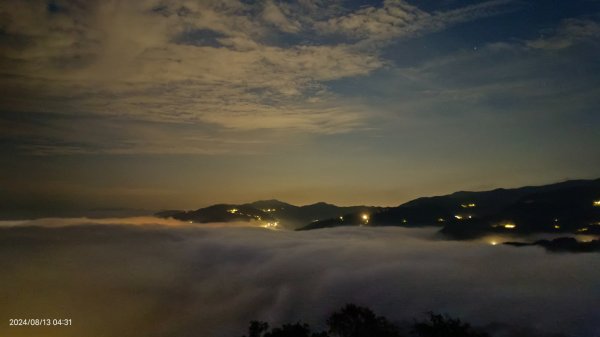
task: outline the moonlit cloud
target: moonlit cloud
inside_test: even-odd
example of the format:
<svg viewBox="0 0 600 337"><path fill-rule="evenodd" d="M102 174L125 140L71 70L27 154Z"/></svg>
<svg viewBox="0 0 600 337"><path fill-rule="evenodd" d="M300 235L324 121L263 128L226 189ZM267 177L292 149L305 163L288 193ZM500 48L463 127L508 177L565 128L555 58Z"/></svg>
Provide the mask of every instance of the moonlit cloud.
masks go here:
<svg viewBox="0 0 600 337"><path fill-rule="evenodd" d="M285 46L269 43L270 37L278 30L288 33L299 33L302 24L291 16L295 10L271 1L253 5L235 1L217 2L142 1L138 2L109 1L80 3L71 1L53 2L53 7L41 0L2 7L4 32L9 37L3 47L3 88L13 94L1 107L6 110L28 112L35 111L116 116L161 122L207 123L230 129L287 129L318 133L347 132L365 124L369 116L365 107L349 104L329 89L326 82L348 78L365 76L386 64L377 51L350 43L334 42L316 45L297 43ZM382 39L397 37L403 30L414 31L440 30L451 21L470 20L479 16L479 9L498 6L496 1L445 13L435 13L435 17L450 17L440 21L429 14L402 2L386 2L382 8L367 8L347 16L339 13L324 21L313 19L308 23L327 31L341 29L357 36L364 34ZM436 29L422 28L432 24L421 21L436 22ZM304 8L316 5L310 2ZM64 151L74 152L67 146Z"/></svg>
<svg viewBox="0 0 600 337"><path fill-rule="evenodd" d="M300 23L293 21L284 14L281 8L276 4L272 1L266 1L263 8L262 17L265 21L274 25L281 30L288 33L297 33L300 29Z"/></svg>
<svg viewBox="0 0 600 337"><path fill-rule="evenodd" d="M110 1L81 4L67 2L58 4L55 12L48 13L45 2L19 4L15 9L3 8L4 25L9 36L25 41L20 46L17 42L7 45L3 70L12 77L2 83L13 90L43 90L35 102L25 98L6 103L5 109L29 111L44 103L44 110L65 113L89 113L119 116L124 115L143 120L212 123L228 128L257 129L288 128L318 132L330 132L329 128L320 129L324 118L344 131L348 126L347 119L360 119L334 104L323 82L348 77L365 75L383 64L377 56L357 50L348 45L338 44L314 46L300 44L287 47L269 45L263 41L272 25L290 33L298 29L273 2L265 2L261 14L266 24L253 20L253 12L261 9L233 1L225 3L190 3L124 2ZM197 45L192 32L197 32L197 40L208 34L214 34L214 45ZM328 98L328 103L310 103ZM190 35L187 42L181 35Z"/></svg>
<svg viewBox="0 0 600 337"><path fill-rule="evenodd" d="M505 0L486 1L456 9L440 12L428 13L402 0L386 0L381 7L369 6L347 15L332 18L325 22L320 22L315 25L324 33L338 33L354 38L383 41L398 38L405 38L413 36L442 30L454 24L494 15L515 9L515 1Z"/></svg>

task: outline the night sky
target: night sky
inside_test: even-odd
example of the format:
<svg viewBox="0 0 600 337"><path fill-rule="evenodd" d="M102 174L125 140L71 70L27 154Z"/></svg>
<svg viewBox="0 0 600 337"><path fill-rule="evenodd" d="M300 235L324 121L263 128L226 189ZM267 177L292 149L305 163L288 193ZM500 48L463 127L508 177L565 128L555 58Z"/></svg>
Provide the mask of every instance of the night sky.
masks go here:
<svg viewBox="0 0 600 337"><path fill-rule="evenodd" d="M448 193L458 190L478 190L549 183L569 179L600 177L600 0L559 1L517 0L342 1L310 0L288 1L211 0L71 1L0 1L0 7L0 212L5 215L18 214L47 215L64 211L102 207L160 208L194 208L218 202L240 202L276 198L298 204L325 201L340 204L396 205L416 197Z"/></svg>

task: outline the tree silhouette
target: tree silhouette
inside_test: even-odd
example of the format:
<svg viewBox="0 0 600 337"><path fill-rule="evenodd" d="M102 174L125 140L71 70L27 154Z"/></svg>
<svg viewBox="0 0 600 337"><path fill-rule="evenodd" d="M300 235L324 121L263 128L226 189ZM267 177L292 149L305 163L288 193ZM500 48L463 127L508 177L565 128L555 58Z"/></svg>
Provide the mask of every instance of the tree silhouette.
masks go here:
<svg viewBox="0 0 600 337"><path fill-rule="evenodd" d="M261 337L263 333L267 331L269 327L269 324L265 322L257 321L251 321L249 327L249 332L248 337Z"/></svg>
<svg viewBox="0 0 600 337"><path fill-rule="evenodd" d="M446 316L430 312L427 320L420 322L416 322L413 326L413 333L419 337L489 337L489 335L485 333L476 331L467 323L463 323L460 319L454 319L446 315Z"/></svg>
<svg viewBox="0 0 600 337"><path fill-rule="evenodd" d="M285 324L280 328L275 328L270 332L264 335L264 337L312 337L315 335L311 331L309 326L306 324L297 323L295 324Z"/></svg>
<svg viewBox="0 0 600 337"><path fill-rule="evenodd" d="M347 304L339 310L331 314L327 320L328 332L313 332L308 324L301 323L285 324L280 327L274 328L269 331L269 323L258 321L251 321L248 330L248 337L403 337L399 328L385 317L376 315L371 309L351 304ZM415 321L411 328L409 336L414 337L490 337L487 333L478 331L469 324L448 316L430 312L428 318L422 321Z"/></svg>
<svg viewBox="0 0 600 337"><path fill-rule="evenodd" d="M309 325L300 323L290 324L285 324L278 328L274 328L269 332L267 332L269 325L268 323L259 321L251 321L248 330L248 337L329 337L326 332L314 333L312 332Z"/></svg>
<svg viewBox="0 0 600 337"><path fill-rule="evenodd" d="M329 331L332 336L347 337L395 337L399 336L398 330L396 326L388 321L385 317L377 316L368 308L357 306L353 304L347 304L339 311L332 314L327 321Z"/></svg>

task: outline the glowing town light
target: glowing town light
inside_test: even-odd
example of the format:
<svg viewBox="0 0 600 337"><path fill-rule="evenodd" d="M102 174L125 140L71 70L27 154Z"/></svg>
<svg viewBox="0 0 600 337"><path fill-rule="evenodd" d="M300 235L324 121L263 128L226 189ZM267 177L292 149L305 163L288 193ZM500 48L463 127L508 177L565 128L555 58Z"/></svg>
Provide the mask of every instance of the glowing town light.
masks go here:
<svg viewBox="0 0 600 337"><path fill-rule="evenodd" d="M560 229L560 225L554 225L555 230L556 229Z"/></svg>
<svg viewBox="0 0 600 337"><path fill-rule="evenodd" d="M402 222L403 223L407 223L408 222L407 219L403 219Z"/></svg>
<svg viewBox="0 0 600 337"><path fill-rule="evenodd" d="M463 216L461 215L454 215L455 218L459 220L462 220L463 218Z"/></svg>
<svg viewBox="0 0 600 337"><path fill-rule="evenodd" d="M596 207L600 207L600 200L597 200L593 201L593 206Z"/></svg>
<svg viewBox="0 0 600 337"><path fill-rule="evenodd" d="M504 224L503 227L507 229L512 229L516 228L516 225L511 223L506 223L508 224Z"/></svg>
<svg viewBox="0 0 600 337"><path fill-rule="evenodd" d="M471 208L476 207L476 204L474 203L470 203L466 204L461 204L461 207L464 208Z"/></svg>
<svg viewBox="0 0 600 337"><path fill-rule="evenodd" d="M581 228L576 231L578 232L583 232L588 231L588 228L586 227L582 228Z"/></svg>
<svg viewBox="0 0 600 337"><path fill-rule="evenodd" d="M443 222L446 220L442 218L438 218L437 221L439 222Z"/></svg>
<svg viewBox="0 0 600 337"><path fill-rule="evenodd" d="M491 241L490 244L494 246L498 244L498 242L496 241Z"/></svg>
<svg viewBox="0 0 600 337"><path fill-rule="evenodd" d="M339 219L342 221L344 221L344 217L343 216L339 216Z"/></svg>
<svg viewBox="0 0 600 337"><path fill-rule="evenodd" d="M278 222L269 222L261 226L264 228L269 229L277 229L278 225Z"/></svg>
<svg viewBox="0 0 600 337"><path fill-rule="evenodd" d="M234 209L236 208L227 210L228 213L234 214L238 212L238 209Z"/></svg>
<svg viewBox="0 0 600 337"><path fill-rule="evenodd" d="M472 219L472 215L468 215L468 219Z"/></svg>
<svg viewBox="0 0 600 337"><path fill-rule="evenodd" d="M360 217L364 220L367 221L369 220L369 216L366 214L364 214Z"/></svg>

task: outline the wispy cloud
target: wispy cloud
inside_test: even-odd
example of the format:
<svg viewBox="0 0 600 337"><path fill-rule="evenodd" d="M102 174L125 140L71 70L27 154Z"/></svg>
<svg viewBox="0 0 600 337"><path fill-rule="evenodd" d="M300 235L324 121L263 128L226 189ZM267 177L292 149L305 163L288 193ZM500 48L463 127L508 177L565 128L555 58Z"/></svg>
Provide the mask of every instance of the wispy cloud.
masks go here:
<svg viewBox="0 0 600 337"><path fill-rule="evenodd" d="M301 27L300 23L289 18L283 11L275 2L271 0L267 0L264 4L262 15L263 20L275 26L281 30L288 33L295 33L299 31Z"/></svg>
<svg viewBox="0 0 600 337"><path fill-rule="evenodd" d="M565 19L555 31L550 33L549 36L543 36L534 40L527 41L526 46L535 49L557 50L567 48L575 44L583 42L596 41L597 43L600 38L600 23L589 19Z"/></svg>
<svg viewBox="0 0 600 337"><path fill-rule="evenodd" d="M316 22L316 26L322 33L341 34L351 38L370 41L384 41L392 39L411 37L441 30L458 23L469 21L515 10L519 6L515 6L516 0L493 0L446 11L429 13L402 0L386 0L381 7L369 6L343 16L335 17L323 22Z"/></svg>

